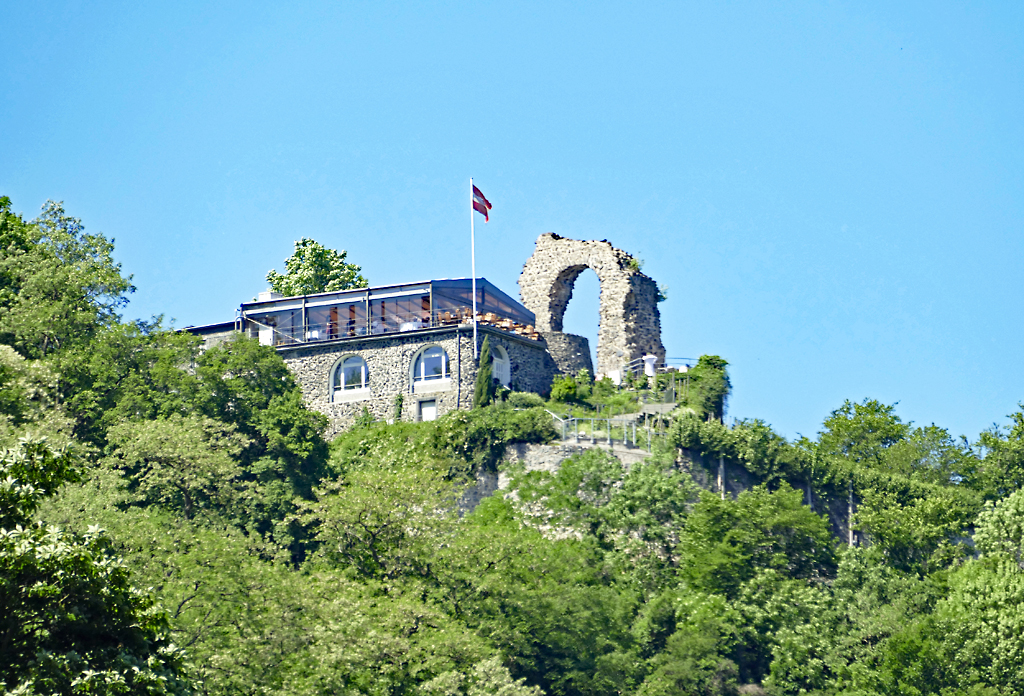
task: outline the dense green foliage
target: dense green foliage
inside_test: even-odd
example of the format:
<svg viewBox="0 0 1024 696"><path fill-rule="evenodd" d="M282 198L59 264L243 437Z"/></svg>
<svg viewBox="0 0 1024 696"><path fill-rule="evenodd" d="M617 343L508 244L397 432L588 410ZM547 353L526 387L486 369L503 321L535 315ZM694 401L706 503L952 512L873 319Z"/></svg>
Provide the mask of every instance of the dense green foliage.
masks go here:
<svg viewBox="0 0 1024 696"><path fill-rule="evenodd" d="M0 686L14 693L147 694L188 693L189 685L181 679L183 652L169 640L167 615L154 606L152 598L136 591L129 583L128 572L111 550L111 540L93 525L79 535L42 522L31 522L42 497L53 493L60 484L78 479L71 453L51 448L45 440L22 438L14 448L0 452L0 544Z"/></svg>
<svg viewBox="0 0 1024 696"><path fill-rule="evenodd" d="M404 422L376 422L368 412L329 444L323 438L325 417L306 409L294 379L274 350L242 337L202 353L192 336L164 329L160 321L124 323L117 314L132 286L111 258L111 243L49 203L38 221L26 221L0 203L0 527L0 681L9 693L159 694L168 693L566 696L704 694L1024 694L1024 410L970 443L936 427L903 422L891 404L847 401L826 417L817 436L790 442L761 420L722 422L730 385L723 359L706 355L690 372L675 374L676 408L648 458L629 467L597 448L577 453L552 468L502 461L511 443L548 443L557 436L547 409L620 413L638 410L637 392L581 373L558 381L550 403L525 393L425 423ZM743 492L722 496L714 481L719 459ZM505 489L468 510L469 485L488 491L499 475ZM632 388L666 394L668 377Z"/></svg>
<svg viewBox="0 0 1024 696"><path fill-rule="evenodd" d="M726 410L728 397L731 392L731 383L726 369L729 364L723 358L713 355L701 355L696 365L684 372L665 373L658 375L654 385L656 389L664 391L673 390L676 401L685 412L695 414L704 419L722 420Z"/></svg>
<svg viewBox="0 0 1024 696"><path fill-rule="evenodd" d="M368 281L360 274L361 266L346 262L347 252L329 249L309 238L304 237L295 242L294 254L285 261L286 271L283 275L272 269L268 272L266 279L272 290L287 296L303 295L337 291L368 286Z"/></svg>

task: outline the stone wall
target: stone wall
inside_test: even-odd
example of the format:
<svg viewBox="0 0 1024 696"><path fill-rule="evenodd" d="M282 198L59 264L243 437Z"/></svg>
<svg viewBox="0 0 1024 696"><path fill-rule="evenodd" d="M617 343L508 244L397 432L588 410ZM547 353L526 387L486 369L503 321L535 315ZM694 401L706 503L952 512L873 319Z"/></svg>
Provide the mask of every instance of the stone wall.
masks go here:
<svg viewBox="0 0 1024 696"><path fill-rule="evenodd" d="M326 435L329 439L353 422L365 407L377 420L392 420L396 395L403 394L403 420L418 420L421 401L435 400L438 417L457 408L471 408L477 369L473 356L472 329L468 327L447 327L301 346L279 348L279 352L300 385L306 406L327 415L331 422ZM478 332L481 346L485 335L490 335L492 345L501 345L510 357L512 384L522 390L542 392L549 390L555 367L543 344L516 337L488 327L479 327ZM331 375L342 359L353 355L361 357L367 363L369 388L368 393L342 392L337 401L332 391ZM412 369L414 359L421 350L434 345L440 346L448 355L450 379L413 384Z"/></svg>
<svg viewBox="0 0 1024 696"><path fill-rule="evenodd" d="M284 360L297 379L307 406L328 416L330 423L326 437L331 437L352 423L365 407L377 420L392 420L396 395L403 394L403 420L418 419L420 401L432 399L436 401L438 415L471 404L476 371L472 347L472 332L464 329L446 328L370 337L294 348L279 349ZM412 394L412 367L415 356L420 350L433 345L441 346L448 355L450 379L428 384L428 388L436 391ZM353 355L361 357L367 363L369 394L343 394L342 398L351 400L336 402L332 394L331 375L341 359Z"/></svg>
<svg viewBox="0 0 1024 696"><path fill-rule="evenodd" d="M656 283L641 272L633 257L605 241L583 241L568 239L549 233L538 237L534 253L526 263L519 280L522 303L536 315L536 328L554 344L551 333L561 333L564 313L572 294L574 281L585 268L593 268L600 281L600 317L597 352L597 375L610 375L619 372L624 364L648 354L655 354L663 361L666 353L661 341L660 313L657 306L658 290Z"/></svg>
<svg viewBox="0 0 1024 696"><path fill-rule="evenodd" d="M586 337L560 332L545 332L541 334L545 339L550 354L560 373L570 375L575 375L582 369L587 369L591 376L595 374L589 346L589 341Z"/></svg>
<svg viewBox="0 0 1024 696"><path fill-rule="evenodd" d="M511 364L511 387L517 391L526 391L544 394L549 392L553 378L557 373L557 368L548 351L546 344L518 337L512 334L486 327L478 327L479 339L481 347L485 335L489 336L492 346L502 346L508 354Z"/></svg>
<svg viewBox="0 0 1024 696"><path fill-rule="evenodd" d="M484 499L509 487L511 479L507 471L508 465L521 466L524 472L543 471L552 474L557 473L563 461L569 457L591 448L602 449L609 452L621 462L627 470L634 464L641 462L650 455L645 451L637 449L619 448L610 449L600 445L581 444L537 444L520 442L507 444L499 472L489 471L478 472L474 483L466 487L461 496L458 505L461 515L470 512Z"/></svg>

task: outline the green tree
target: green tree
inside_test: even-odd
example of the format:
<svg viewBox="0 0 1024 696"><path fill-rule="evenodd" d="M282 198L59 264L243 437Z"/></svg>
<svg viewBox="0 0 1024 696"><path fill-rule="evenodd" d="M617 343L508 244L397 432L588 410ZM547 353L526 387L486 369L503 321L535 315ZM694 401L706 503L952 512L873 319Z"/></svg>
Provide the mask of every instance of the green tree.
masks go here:
<svg viewBox="0 0 1024 696"><path fill-rule="evenodd" d="M539 409L516 411L498 404L472 411L454 411L435 421L433 427L427 431L426 439L432 452L448 464L450 477L478 474L483 471L496 471L509 443L548 443L557 436L549 414Z"/></svg>
<svg viewBox="0 0 1024 696"><path fill-rule="evenodd" d="M886 405L876 400L866 399L860 403L845 401L841 407L833 411L823 424L824 428L819 435L818 446L824 454L842 457L860 465L884 470L883 457L886 450L906 438L911 432L910 425L902 422L895 414L895 405Z"/></svg>
<svg viewBox="0 0 1024 696"><path fill-rule="evenodd" d="M513 680L507 668L503 665L498 657L492 657L473 665L471 670L446 672L420 686L422 693L427 696L542 696L543 692L537 686L527 686L524 679Z"/></svg>
<svg viewBox="0 0 1024 696"><path fill-rule="evenodd" d="M183 656L167 636L167 619L149 596L131 587L125 565L113 554L110 540L96 527L81 536L41 522L27 523L42 497L73 477L75 467L68 453L54 450L41 440L22 440L16 448L0 454L0 474L6 481L0 492L0 655L0 686L13 693L143 694L150 695L188 693L191 687L180 678Z"/></svg>
<svg viewBox="0 0 1024 696"><path fill-rule="evenodd" d="M366 579L393 581L406 575L421 575L429 567L432 548L453 520L452 506L455 490L437 471L399 461L383 467L365 465L347 472L342 479L330 482L318 489L316 501L301 503L302 522L313 531L318 548L316 558L325 560L331 567L350 568Z"/></svg>
<svg viewBox="0 0 1024 696"><path fill-rule="evenodd" d="M186 413L202 407L203 381L195 375L194 367L199 354L200 339L187 332L167 330L157 321L120 323L102 329L78 360L63 362L61 379L68 387L62 402L75 421L74 432L76 438L101 449L107 447L106 432L112 426L126 420L146 420Z"/></svg>
<svg viewBox="0 0 1024 696"><path fill-rule="evenodd" d="M1024 603L1024 571L1021 560L1022 536L1020 514L1024 506L1024 492L1018 491L988 508L979 517L977 527L978 548L982 556L965 564L949 577L949 595L935 608L936 634L943 636L942 657L951 666L950 677L960 689L979 684L999 689L1000 693L1020 693L1024 688L1024 665L1019 657L1024 651L1024 618L1018 608Z"/></svg>
<svg viewBox="0 0 1024 696"><path fill-rule="evenodd" d="M668 696L676 694L698 694L702 696L723 696L737 694L737 665L728 656L737 639L736 624L739 618L723 597L690 592L672 594L672 602L674 630L665 642L664 647L648 660L648 667L651 671L637 691L638 696Z"/></svg>
<svg viewBox="0 0 1024 696"><path fill-rule="evenodd" d="M682 575L695 587L706 591L734 596L743 582L752 578L758 568L773 569L790 578L826 577L834 571L833 541L826 521L802 505L802 493L787 486L774 492L758 487L742 492L736 500L724 499L704 491L688 517L677 548Z"/></svg>
<svg viewBox="0 0 1024 696"><path fill-rule="evenodd" d="M180 511L187 520L204 510L232 517L241 514L243 505L252 496L251 487L244 479L244 473L238 463L238 457L249 441L235 432L235 428L205 417L173 415L169 418L149 421L128 421L112 428L108 434L113 453L109 459L112 464L126 472L133 482L133 487L145 501L167 506Z"/></svg>
<svg viewBox="0 0 1024 696"><path fill-rule="evenodd" d="M577 373L575 377L577 388L577 397L581 400L589 399L593 392L594 381L590 372L587 368L581 368Z"/></svg>
<svg viewBox="0 0 1024 696"><path fill-rule="evenodd" d="M1008 428L995 427L980 434L978 445L984 456L978 472L971 482L978 489L990 498L1002 497L1024 487L1024 403L1020 410L1010 415L1011 423Z"/></svg>
<svg viewBox="0 0 1024 696"><path fill-rule="evenodd" d="M1004 554L1014 560L1024 571L1024 491L1016 491L996 503L988 502L982 512L978 515L974 537L978 550L987 555Z"/></svg>
<svg viewBox="0 0 1024 696"><path fill-rule="evenodd" d="M18 434L30 431L49 433L51 440L67 440L72 430L72 423L58 399L56 374L48 366L39 361L27 360L8 346L0 345L0 444L12 444Z"/></svg>
<svg viewBox="0 0 1024 696"><path fill-rule="evenodd" d="M592 536L607 553L606 560L644 592L653 592L663 584L671 581L674 574L674 547L683 526L687 509L697 498L697 488L688 476L656 462L643 462L632 465L627 472L617 458L602 450L594 449L563 460L556 473L537 471L515 475L511 485L523 503L543 508L544 512L534 511L535 515L550 524Z"/></svg>
<svg viewBox="0 0 1024 696"><path fill-rule="evenodd" d="M265 277L273 290L287 296L303 295L344 290L354 288L367 287L368 281L360 274L361 266L346 262L347 250L338 251L326 248L312 239L304 237L295 242L295 252L285 262L286 274L281 274L272 268Z"/></svg>
<svg viewBox="0 0 1024 696"><path fill-rule="evenodd" d="M474 392L473 407L477 408L488 405L493 402L496 386L493 375L493 360L488 336L485 336L480 353Z"/></svg>
<svg viewBox="0 0 1024 696"><path fill-rule="evenodd" d="M731 432L732 455L747 471L756 476L759 481L769 487L777 486L783 481L796 479L805 467L801 451L791 445L785 438L778 434L767 424L759 419L739 421ZM704 430L710 430L714 423L704 426Z"/></svg>
<svg viewBox="0 0 1024 696"><path fill-rule="evenodd" d="M886 687L877 680L880 665L887 657L889 640L913 627L918 621L925 620L944 592L943 579L924 578L896 571L882 562L882 555L869 548L841 548L835 580L829 585L818 585L802 601L807 613L806 620L780 626L772 642L773 658L770 677L765 682L771 693L790 694L815 693L862 693L871 694L894 693L940 693L936 690L917 691Z"/></svg>
<svg viewBox="0 0 1024 696"><path fill-rule="evenodd" d="M552 384L550 397L552 401L563 403L576 403L578 396L578 385L575 378L571 375L563 375L561 376L556 376Z"/></svg>
<svg viewBox="0 0 1024 696"><path fill-rule="evenodd" d="M684 412L674 419L668 434L669 441L674 447L688 449L708 459L716 459L720 457L736 459L738 446L736 432L718 421L701 419L696 413ZM750 443L744 442L743 457L748 464L754 462L759 450L765 451L769 447L753 448Z"/></svg>
<svg viewBox="0 0 1024 696"><path fill-rule="evenodd" d="M277 693L297 655L306 648L319 618L318 607L329 604L338 588L326 589L322 577L298 573L275 557L285 555L258 534L248 534L209 515L186 521L177 509L138 505L138 494L128 491L132 484L117 470L96 468L80 486L63 488L57 496L45 502L40 512L54 523L73 528L88 524L103 526L118 549L135 582L151 588L156 598L168 611L170 640L184 649L187 673L202 684L201 694L251 693L258 685L267 693Z"/></svg>
<svg viewBox="0 0 1024 696"><path fill-rule="evenodd" d="M219 428L236 433L245 447L231 447L238 477L222 493L240 492L239 484L248 490L245 506L237 507L239 522L263 532L288 533L280 524L293 512L295 498L312 498L312 489L326 473L328 447L322 435L327 423L326 417L307 408L293 375L273 348L241 336L199 354L194 337L154 327L124 325L103 331L78 379L84 387L75 393L71 409L78 419L77 428L90 443L102 448L108 448L108 431L131 435L118 429L125 422L165 421L161 428L187 422L204 423L208 434ZM182 462L191 445L175 435L182 448L176 461ZM201 437L193 445L202 448ZM171 428L180 435L181 428Z"/></svg>
<svg viewBox="0 0 1024 696"><path fill-rule="evenodd" d="M14 447L0 451L0 502L0 525L5 529L12 529L28 524L43 498L52 494L62 485L79 479L79 459L65 447L57 449L50 445L45 437L22 437Z"/></svg>
<svg viewBox="0 0 1024 696"><path fill-rule="evenodd" d="M599 549L589 539L554 533L544 534L537 528L542 520L532 520L529 515L519 515L507 500L495 496L485 500L457 526L449 542L439 547L431 568L438 584L430 596L506 655L513 677L541 687L548 694L596 695L627 691L636 667L634 658L628 654L630 619L636 607L637 595L615 583Z"/></svg>
<svg viewBox="0 0 1024 696"><path fill-rule="evenodd" d="M196 360L195 373L200 382L196 406L203 415L234 426L252 442L241 454L241 463L268 495L274 491L280 502L267 501L271 507L289 504L294 496L310 498L312 489L324 475L328 449L322 436L327 424L326 417L307 408L293 374L272 347L259 345L255 339L239 337L204 352ZM267 510L277 519L283 519L284 507L277 511Z"/></svg>
<svg viewBox="0 0 1024 696"><path fill-rule="evenodd" d="M121 266L112 260L113 242L100 235L86 234L80 220L67 215L61 203L48 201L38 219L28 224L10 212L10 200L4 196L0 200L0 241L3 245L3 253L0 257L0 342L10 345L27 358L43 358L70 347L87 344L101 327L118 320L117 311L128 302L126 295L134 291L130 278L121 276Z"/></svg>
<svg viewBox="0 0 1024 696"><path fill-rule="evenodd" d="M855 525L867 534L874 551L884 555L887 564L902 571L925 574L960 561L971 552L965 541L981 504L976 493L970 490L916 485L877 485L863 488L860 503L855 516Z"/></svg>
<svg viewBox="0 0 1024 696"><path fill-rule="evenodd" d="M690 384L684 393L683 403L696 411L706 419L723 420L729 395L731 391L731 384L727 370L728 362L719 356L709 355L701 355L697 364L686 373Z"/></svg>

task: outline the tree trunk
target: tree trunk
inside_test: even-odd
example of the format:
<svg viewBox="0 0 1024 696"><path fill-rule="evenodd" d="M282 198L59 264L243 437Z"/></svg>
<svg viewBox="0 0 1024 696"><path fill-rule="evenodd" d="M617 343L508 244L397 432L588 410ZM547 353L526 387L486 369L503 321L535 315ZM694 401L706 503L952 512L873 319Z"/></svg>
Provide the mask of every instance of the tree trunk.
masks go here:
<svg viewBox="0 0 1024 696"><path fill-rule="evenodd" d="M848 484L848 547L854 547L854 537L853 522L852 518L854 513L854 502L852 484L852 479Z"/></svg>

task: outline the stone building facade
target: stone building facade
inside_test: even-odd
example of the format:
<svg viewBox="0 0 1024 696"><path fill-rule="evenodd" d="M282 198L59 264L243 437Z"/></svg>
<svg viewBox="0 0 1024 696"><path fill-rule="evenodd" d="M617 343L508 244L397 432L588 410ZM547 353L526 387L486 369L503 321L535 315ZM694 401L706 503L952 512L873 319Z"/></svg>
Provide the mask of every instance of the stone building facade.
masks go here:
<svg viewBox="0 0 1024 696"><path fill-rule="evenodd" d="M453 410L471 408L478 368L473 356L473 336L472 325L450 328L431 328L383 337L349 339L343 342L308 346L290 346L279 348L282 358L295 375L307 406L326 415L330 420L328 437L347 427L366 408L377 420L389 420L394 417L396 396L402 395L401 419L406 420L429 420ZM501 378L505 386L517 390L543 393L549 390L556 369L542 342L525 339L491 327L478 327L478 352L486 336L492 351L508 362L508 373ZM349 357L358 357L365 362L368 376L366 389L338 390L334 381L339 366ZM442 379L415 381L414 370L417 357L433 347L441 348L447 357L447 368Z"/></svg>
<svg viewBox="0 0 1024 696"><path fill-rule="evenodd" d="M475 281L477 318L476 346L474 351L473 279L448 279L292 297L266 292L253 302L241 304L237 321L187 329L203 338L206 349L242 333L276 349L294 374L308 406L328 416L330 436L347 426L366 409L377 420L391 420L396 415L396 402L401 396L401 420L430 420L456 409L471 407L478 369L476 356L488 338L494 363L493 377L508 389L547 393L557 370L543 337L534 329L535 315L482 277Z"/></svg>

